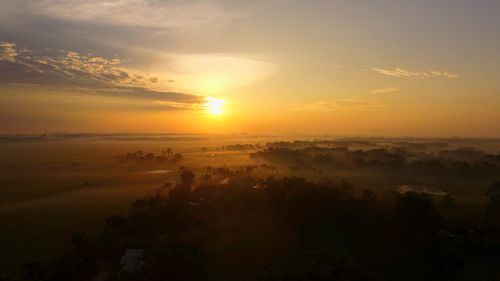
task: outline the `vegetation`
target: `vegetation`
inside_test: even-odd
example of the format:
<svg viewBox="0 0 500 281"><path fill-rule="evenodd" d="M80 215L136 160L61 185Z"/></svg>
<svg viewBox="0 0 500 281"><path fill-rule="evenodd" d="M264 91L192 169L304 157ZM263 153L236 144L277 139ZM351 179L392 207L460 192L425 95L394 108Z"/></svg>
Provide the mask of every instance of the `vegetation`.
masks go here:
<svg viewBox="0 0 500 281"><path fill-rule="evenodd" d="M91 280L97 277L109 280L495 280L500 263L500 222L497 215L500 209L500 185L498 181L489 188L489 202L477 219L481 224L472 224L459 218L460 208L449 195L439 200L424 194L409 193L403 194L391 193L380 199L373 191L363 190L355 197L354 187L345 181L339 184L330 182L314 183L291 177L262 179L252 175L253 169L249 167L243 169L207 168L205 173L197 175L185 168L181 168L179 181L169 193L158 191L154 196L138 200L132 206L128 216L110 216L101 234L93 238L79 233L72 238L73 250L52 264L30 263L24 267L24 280ZM135 272L125 272L119 262L126 248L144 249L146 254Z"/></svg>
<svg viewBox="0 0 500 281"><path fill-rule="evenodd" d="M143 161L156 162L171 162L175 163L181 161L183 157L180 153L174 153L171 148L167 148L166 150L162 150L160 155L155 155L155 153L146 153L141 150L135 152L131 152L122 154L117 157L120 162L135 162L140 161L145 162Z"/></svg>
<svg viewBox="0 0 500 281"><path fill-rule="evenodd" d="M293 170L311 170L318 174L336 170L348 170L358 173L362 171L370 171L378 175L392 177L396 176L403 180L418 180L424 177L447 178L449 183L464 179L468 180L475 179L491 182L500 177L500 154L486 153L475 148L463 147L451 150L424 151L419 149L413 150L398 146L386 148L354 149L348 147L326 146L319 146L317 142L301 142L269 144L266 149L250 154L251 159L262 160L288 167Z"/></svg>

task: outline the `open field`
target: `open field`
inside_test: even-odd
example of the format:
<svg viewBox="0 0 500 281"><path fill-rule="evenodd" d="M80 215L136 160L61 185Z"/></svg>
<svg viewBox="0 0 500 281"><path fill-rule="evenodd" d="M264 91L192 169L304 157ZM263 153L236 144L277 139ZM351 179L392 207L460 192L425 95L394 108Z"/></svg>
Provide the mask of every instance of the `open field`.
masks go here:
<svg viewBox="0 0 500 281"><path fill-rule="evenodd" d="M326 179L337 181L345 180L355 185L355 193L365 188L371 189L381 194L396 190L399 186L410 183L438 186L444 191L452 195L460 202L472 205L484 203L486 189L493 182L491 177L464 177L457 181L431 173L424 176L395 173L386 169L320 168L297 168L290 164L251 158L249 154L263 148L267 142L273 142L278 138L252 137L216 137L209 137L178 140L137 139L128 140L110 139L47 140L18 142L7 141L0 144L0 219L1 223L0 256L0 273L16 274L23 263L33 260L49 260L68 249L72 235L79 232L94 233L101 229L106 218L113 214L128 212L130 204L139 198L151 195L161 188L168 188L177 182L179 166L185 166L196 172L204 172L207 166L240 169L250 166L254 167L254 175L264 178L271 175L276 177L295 176L315 181ZM161 154L167 147L184 157L180 162L130 161L120 162L117 155L140 150L147 153ZM474 146L490 152L500 151L499 142L475 140L452 143L447 149L453 149L463 146ZM352 144L351 150L361 149L366 150L393 146L398 140L377 140L374 145ZM221 148L235 143L252 144L260 143L262 148L233 150ZM269 164L272 170L261 168L262 164Z"/></svg>
<svg viewBox="0 0 500 281"><path fill-rule="evenodd" d="M137 199L152 194L165 183L177 181L177 170L180 164L119 163L115 157L121 153L140 150L157 153L168 146L184 155L186 160L181 163L195 168L210 163L221 166L227 163L244 164L248 157L247 153L233 153L201 154L195 150L196 145L176 143L168 144L156 142L121 142L117 141L89 142L75 142L9 143L0 145L0 219L2 223L0 245L0 260L4 261L0 266L0 272L16 272L22 263L31 260L45 260L59 254L68 247L72 235L81 232L94 232L101 228L105 219L112 214L127 212L131 203ZM147 173L158 169L167 169L172 171L164 174Z"/></svg>

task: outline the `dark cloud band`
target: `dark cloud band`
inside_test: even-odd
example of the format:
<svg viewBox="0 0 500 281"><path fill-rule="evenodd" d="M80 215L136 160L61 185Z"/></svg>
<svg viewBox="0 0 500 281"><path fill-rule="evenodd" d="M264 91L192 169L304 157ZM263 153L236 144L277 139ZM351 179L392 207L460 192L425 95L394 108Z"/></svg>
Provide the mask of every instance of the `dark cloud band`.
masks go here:
<svg viewBox="0 0 500 281"><path fill-rule="evenodd" d="M122 61L117 58L111 59L95 56L85 56L75 52L59 51L57 55L51 55L41 52L36 52L24 49L19 49L14 43L6 42L0 42L0 83L7 84L42 85L46 87L59 87L90 95L98 95L123 98L144 99L154 102L173 103L165 108L173 108L186 109L196 107L191 105L203 103L203 97L182 93L158 91L149 89L148 85L158 83L159 79L148 74L133 71L122 66Z"/></svg>

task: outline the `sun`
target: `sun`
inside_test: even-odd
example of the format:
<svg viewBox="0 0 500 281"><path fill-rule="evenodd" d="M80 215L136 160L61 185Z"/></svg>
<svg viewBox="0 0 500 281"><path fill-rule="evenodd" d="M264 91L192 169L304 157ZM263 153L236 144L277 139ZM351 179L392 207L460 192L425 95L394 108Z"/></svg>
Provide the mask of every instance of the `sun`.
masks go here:
<svg viewBox="0 0 500 281"><path fill-rule="evenodd" d="M220 115L224 113L225 100L224 102L224 100L211 97L207 97L205 102L204 107L209 114L214 115Z"/></svg>

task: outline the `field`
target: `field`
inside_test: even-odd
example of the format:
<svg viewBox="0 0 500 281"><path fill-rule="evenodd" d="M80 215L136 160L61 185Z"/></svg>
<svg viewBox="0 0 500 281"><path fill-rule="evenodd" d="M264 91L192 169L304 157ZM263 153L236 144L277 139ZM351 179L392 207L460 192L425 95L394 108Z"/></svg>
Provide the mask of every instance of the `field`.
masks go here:
<svg viewBox="0 0 500 281"><path fill-rule="evenodd" d="M69 248L72 235L79 232L94 233L101 229L106 218L113 214L126 214L132 202L139 198L154 194L156 190L172 186L177 181L179 166L188 167L195 172L204 172L207 166L240 169L250 166L256 167L253 174L260 177L275 176L297 176L316 181L326 178L339 181L346 180L354 185L357 192L365 188L370 188L381 194L397 189L401 184L414 183L438 186L464 204L472 205L484 203L486 189L493 180L488 177L466 177L461 180L454 180L434 174L415 177L393 173L389 170L325 168L321 170L294 166L289 164L248 157L255 149L225 149L221 147L237 143L264 145L278 139L269 137L215 137L159 138L127 138L121 139L84 137L76 139L64 139L33 141L6 141L0 144L0 216L1 226L0 253L0 272L4 274L17 274L23 263L34 260L49 261ZM120 161L118 156L125 153L139 151L160 155L167 148L182 155L182 160L177 162L161 161ZM465 145L478 147L493 154L500 150L499 142L472 140ZM220 224L242 228L242 234L232 243L245 247L241 240L245 240L243 223L227 223L232 220L229 215ZM212 244L220 251L224 251L218 244L232 245L213 239ZM274 165L272 170L260 168L263 163ZM264 223L259 231L273 231ZM373 147L354 147L349 149L373 149ZM276 226L271 217L268 224ZM276 245L281 253L286 250ZM454 143L452 148L464 145ZM229 262L215 260L216 264Z"/></svg>
<svg viewBox="0 0 500 281"><path fill-rule="evenodd" d="M204 166L208 163L215 165L233 164L232 165L244 164L248 159L248 153L199 153L199 144L194 141L169 143L152 141L57 141L59 142L10 143L0 144L0 220L2 225L0 244L0 272L10 273L16 272L25 261L49 259L59 254L69 246L72 235L81 232L92 232L100 229L105 219L112 214L127 212L132 202L139 198L152 194L165 183L176 181L179 164L145 163L119 163L115 157L123 153L140 150L157 153L168 146L186 156L182 164L195 168ZM147 173L158 169L172 170L164 174Z"/></svg>

